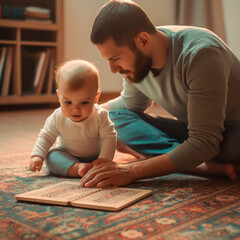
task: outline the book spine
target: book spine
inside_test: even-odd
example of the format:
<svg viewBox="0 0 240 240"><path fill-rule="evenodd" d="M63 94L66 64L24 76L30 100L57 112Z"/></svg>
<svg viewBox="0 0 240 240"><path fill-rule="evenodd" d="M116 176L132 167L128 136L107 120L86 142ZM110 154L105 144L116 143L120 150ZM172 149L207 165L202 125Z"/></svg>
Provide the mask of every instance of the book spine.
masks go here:
<svg viewBox="0 0 240 240"><path fill-rule="evenodd" d="M46 75L47 70L49 66L49 63L51 55L51 49L49 49L51 48L47 49L43 64L40 75L39 80L36 86L35 87L35 94L40 94L42 90L44 81L45 81Z"/></svg>
<svg viewBox="0 0 240 240"><path fill-rule="evenodd" d="M56 50L53 48L52 50L50 62L49 67L49 74L47 84L47 94L51 94L53 89L54 72L54 66L56 62Z"/></svg>
<svg viewBox="0 0 240 240"><path fill-rule="evenodd" d="M3 96L7 96L9 92L9 90L11 78L12 69L13 61L14 50L13 47L8 47L6 62L6 66L5 67L3 81L2 90L2 94Z"/></svg>
<svg viewBox="0 0 240 240"><path fill-rule="evenodd" d="M102 188L98 188L96 189L95 189L90 192L85 194L81 194L80 198L79 196L77 196L75 197L70 199L70 201L73 201L81 199L91 195L95 193L104 190Z"/></svg>
<svg viewBox="0 0 240 240"><path fill-rule="evenodd" d="M0 58L0 92L2 87L3 78L5 67L6 60L7 54L7 47L5 46L1 48L0 51L1 51Z"/></svg>

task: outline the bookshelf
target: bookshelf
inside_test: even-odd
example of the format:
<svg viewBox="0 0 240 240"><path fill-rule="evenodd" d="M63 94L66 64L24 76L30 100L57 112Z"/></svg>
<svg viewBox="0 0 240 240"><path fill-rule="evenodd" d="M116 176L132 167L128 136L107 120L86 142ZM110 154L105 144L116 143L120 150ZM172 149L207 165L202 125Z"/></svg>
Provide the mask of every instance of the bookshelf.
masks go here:
<svg viewBox="0 0 240 240"><path fill-rule="evenodd" d="M8 10L8 14L13 14L7 17L3 13L7 12L5 8L0 19L0 105L38 104L47 103L55 103L58 101L55 93L54 80L53 76L55 66L63 60L63 0L13 0L1 0L0 3L2 9L7 6ZM43 9L49 9L50 13L48 19L28 19L24 14L24 19L20 19L20 15L16 15L16 6L18 10L24 11L29 6L34 6Z"/></svg>

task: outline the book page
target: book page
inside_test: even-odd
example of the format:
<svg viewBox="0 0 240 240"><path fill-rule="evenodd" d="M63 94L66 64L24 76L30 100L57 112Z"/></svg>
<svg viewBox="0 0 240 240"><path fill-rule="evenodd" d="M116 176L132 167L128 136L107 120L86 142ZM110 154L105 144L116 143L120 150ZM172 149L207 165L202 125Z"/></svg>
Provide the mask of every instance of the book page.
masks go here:
<svg viewBox="0 0 240 240"><path fill-rule="evenodd" d="M54 203L58 203L65 202L67 203L73 200L81 198L87 195L95 192L100 190L101 189L86 188L80 187L80 186L79 182L74 182L67 181L47 187L16 195L16 199L19 200L25 200L39 202Z"/></svg>
<svg viewBox="0 0 240 240"><path fill-rule="evenodd" d="M113 210L113 211L118 210L144 197L152 193L152 191L150 190L133 189L129 188L113 188L109 189L105 189L96 193L90 195L75 201L71 204L74 206L86 207L98 209Z"/></svg>

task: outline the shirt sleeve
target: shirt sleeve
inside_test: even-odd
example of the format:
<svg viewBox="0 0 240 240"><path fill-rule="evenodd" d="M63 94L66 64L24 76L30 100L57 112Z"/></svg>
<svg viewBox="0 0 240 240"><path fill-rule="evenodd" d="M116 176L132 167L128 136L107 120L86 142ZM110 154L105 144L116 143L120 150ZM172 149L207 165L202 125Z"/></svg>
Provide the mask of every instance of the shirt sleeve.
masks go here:
<svg viewBox="0 0 240 240"><path fill-rule="evenodd" d="M54 113L47 118L43 127L40 131L36 142L34 146L32 151L31 156L41 156L44 160L48 152L51 147L55 142L58 135L58 132L56 128L56 117Z"/></svg>
<svg viewBox="0 0 240 240"><path fill-rule="evenodd" d="M101 143L101 148L100 152L99 157L100 158L106 159L112 161L115 153L116 147L116 138L117 134L114 128L114 124L111 121L108 114L108 111L104 109L103 108L99 114L98 120L99 128L99 136Z"/></svg>
<svg viewBox="0 0 240 240"><path fill-rule="evenodd" d="M187 140L168 153L169 156L179 170L183 171L197 166L214 158L220 152L220 143L223 139L224 124L227 101L228 82L231 72L231 58L228 53L224 50L216 48L210 48L202 50L196 55L187 68L185 72L186 77L185 81L188 88L188 101L187 105L188 119L188 124L189 136Z"/></svg>
<svg viewBox="0 0 240 240"><path fill-rule="evenodd" d="M147 108L151 106L152 102L152 100L151 100L140 91L138 89L135 85L130 83L124 78L123 79L123 91L121 92L121 96L112 100L108 101L111 110L128 109L135 111L142 112L144 112Z"/></svg>

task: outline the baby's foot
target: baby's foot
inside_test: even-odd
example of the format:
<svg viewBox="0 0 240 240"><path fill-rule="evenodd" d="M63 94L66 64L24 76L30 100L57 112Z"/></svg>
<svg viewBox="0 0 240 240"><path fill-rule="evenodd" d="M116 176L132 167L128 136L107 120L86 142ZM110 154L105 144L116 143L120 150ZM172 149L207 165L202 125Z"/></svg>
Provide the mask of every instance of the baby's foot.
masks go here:
<svg viewBox="0 0 240 240"><path fill-rule="evenodd" d="M78 173L80 177L83 177L93 166L93 164L91 163L79 163L78 168Z"/></svg>

